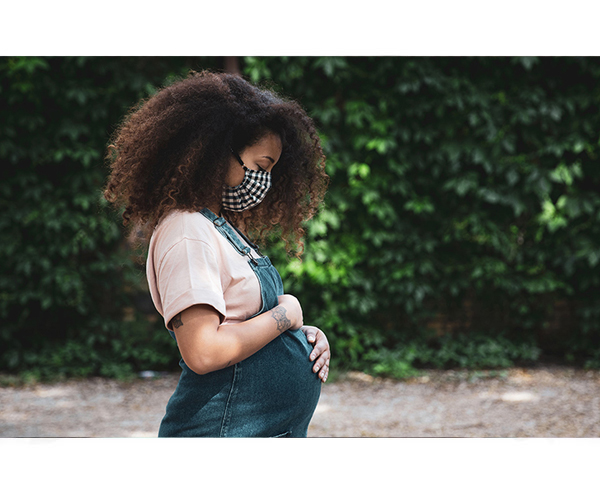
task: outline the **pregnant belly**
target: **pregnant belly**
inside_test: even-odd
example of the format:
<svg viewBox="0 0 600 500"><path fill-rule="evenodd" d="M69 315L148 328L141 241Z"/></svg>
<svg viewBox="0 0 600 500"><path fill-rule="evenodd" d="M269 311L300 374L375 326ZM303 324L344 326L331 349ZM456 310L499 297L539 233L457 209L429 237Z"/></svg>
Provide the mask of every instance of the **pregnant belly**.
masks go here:
<svg viewBox="0 0 600 500"><path fill-rule="evenodd" d="M321 383L317 375L312 371L313 363L308 359L312 348L301 330L286 331L252 356L239 363L237 389L232 399L231 423L236 427L244 427L242 420L252 421L254 426L262 427L260 434L272 435L285 432L297 426L307 425L314 412L320 395Z"/></svg>

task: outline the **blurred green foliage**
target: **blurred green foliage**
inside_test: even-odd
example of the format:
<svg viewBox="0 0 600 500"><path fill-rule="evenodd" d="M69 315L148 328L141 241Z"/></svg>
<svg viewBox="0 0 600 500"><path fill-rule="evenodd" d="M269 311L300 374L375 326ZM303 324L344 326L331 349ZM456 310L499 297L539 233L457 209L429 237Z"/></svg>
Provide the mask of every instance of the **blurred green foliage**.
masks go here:
<svg viewBox="0 0 600 500"><path fill-rule="evenodd" d="M101 193L108 173L102 162L110 135L131 106L176 75L219 62L208 58L201 60L180 58L0 57L0 234L0 371L24 372L34 377L103 375L122 377L148 366L168 368L177 355L177 348L158 322L149 321L147 316L156 317L156 311L142 311L135 307L143 290L144 271L135 262L125 241L120 215L108 206Z"/></svg>
<svg viewBox="0 0 600 500"><path fill-rule="evenodd" d="M324 208L308 226L303 262L287 260L280 242L274 239L268 252L282 273L287 290L300 298L306 322L320 327L329 335L335 365L403 378L419 367L505 367L553 355L564 361L600 369L600 260L599 197L600 63L599 58L449 57L444 58L246 57L240 60L244 74L298 100L316 121L323 141L331 183ZM189 69L220 68L222 58L178 58L0 57L0 321L0 371L27 373L34 377L105 375L123 377L142 369L174 369L178 356L177 348L148 302L143 267L136 265L124 240L120 217L100 197L107 174L102 161L108 137L130 106ZM557 330L557 302L570 305ZM473 312L465 322L465 309Z"/></svg>
<svg viewBox="0 0 600 500"><path fill-rule="evenodd" d="M600 58L449 57L441 58L352 58L345 57L281 58L246 58L245 73L255 81L272 80L271 86L301 101L321 130L332 181L325 208L308 228L306 252L302 263L277 261L290 288L300 296L309 318L329 333L338 360L352 367L391 351L402 366L505 366L508 361L529 362L543 353L562 360L600 367L600 312L599 301L600 267L599 190ZM441 314L452 327L434 329L430 324ZM567 314L552 316L560 300L571 305ZM479 338L479 347L467 351L462 348L464 339ZM461 320L467 301L475 315L469 323ZM464 355L442 355L449 341ZM378 369L391 373L395 370L385 361ZM485 354L494 341L498 355Z"/></svg>

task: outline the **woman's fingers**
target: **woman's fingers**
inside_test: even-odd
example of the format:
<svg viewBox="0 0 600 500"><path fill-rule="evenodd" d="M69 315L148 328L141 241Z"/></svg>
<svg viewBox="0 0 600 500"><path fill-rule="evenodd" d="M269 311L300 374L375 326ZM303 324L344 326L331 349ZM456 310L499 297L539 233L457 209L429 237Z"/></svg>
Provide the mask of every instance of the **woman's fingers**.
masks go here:
<svg viewBox="0 0 600 500"><path fill-rule="evenodd" d="M319 378L324 382L326 381L328 376L329 370L329 358L324 364L320 370L318 374ZM319 369L317 368L318 369L314 370L315 372Z"/></svg>
<svg viewBox="0 0 600 500"><path fill-rule="evenodd" d="M328 352L324 353L318 358L313 366L313 372L317 373L321 368L330 366L329 365L329 361L330 357L328 353Z"/></svg>
<svg viewBox="0 0 600 500"><path fill-rule="evenodd" d="M306 325L301 328L310 343L314 344L314 347L309 357L311 361L315 361L313 368L313 372L318 374L319 377L324 383L327 379L329 371L329 366L331 354L329 344L325 335L321 330L315 327Z"/></svg>
<svg viewBox="0 0 600 500"><path fill-rule="evenodd" d="M307 337L308 342L311 343L315 342L317 334L319 330L315 327L306 325L301 328Z"/></svg>
<svg viewBox="0 0 600 500"><path fill-rule="evenodd" d="M310 355L311 361L316 359L322 355L326 354L328 358L330 355L329 345L324 335L321 331L319 336L318 333L315 343L315 345Z"/></svg>

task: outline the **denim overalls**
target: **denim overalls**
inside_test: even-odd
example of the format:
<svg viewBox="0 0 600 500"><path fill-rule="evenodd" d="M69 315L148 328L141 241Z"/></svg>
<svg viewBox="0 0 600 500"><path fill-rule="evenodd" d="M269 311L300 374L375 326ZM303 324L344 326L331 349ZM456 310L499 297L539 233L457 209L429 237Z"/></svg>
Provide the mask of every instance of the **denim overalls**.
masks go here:
<svg viewBox="0 0 600 500"><path fill-rule="evenodd" d="M232 366L202 375L197 374L188 368L182 358L179 364L183 370L176 389L170 400L159 430L159 437L306 437L308 426L319 399L322 382L312 370L313 363L308 359L312 348L302 330L287 330L250 357ZM236 233L223 217L218 217L209 210L203 209L200 213L213 222L215 227L234 247L241 254L247 257L249 264L257 276L261 288L262 307L257 315L276 307L278 303L278 296L284 293L281 277L266 255L256 259L251 256L249 247L242 242ZM245 241L258 252L258 248L244 237Z"/></svg>

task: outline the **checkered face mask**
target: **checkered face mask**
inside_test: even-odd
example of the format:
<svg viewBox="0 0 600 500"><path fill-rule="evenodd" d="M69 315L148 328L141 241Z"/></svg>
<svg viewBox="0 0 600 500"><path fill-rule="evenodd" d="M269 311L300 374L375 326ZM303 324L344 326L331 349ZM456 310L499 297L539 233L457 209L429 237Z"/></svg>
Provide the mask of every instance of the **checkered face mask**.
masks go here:
<svg viewBox="0 0 600 500"><path fill-rule="evenodd" d="M271 186L271 173L262 169L258 171L250 169L242 164L245 171L243 180L240 185L233 187L227 187L224 191L222 199L223 207L228 210L239 212L246 210L255 206L263 200Z"/></svg>

